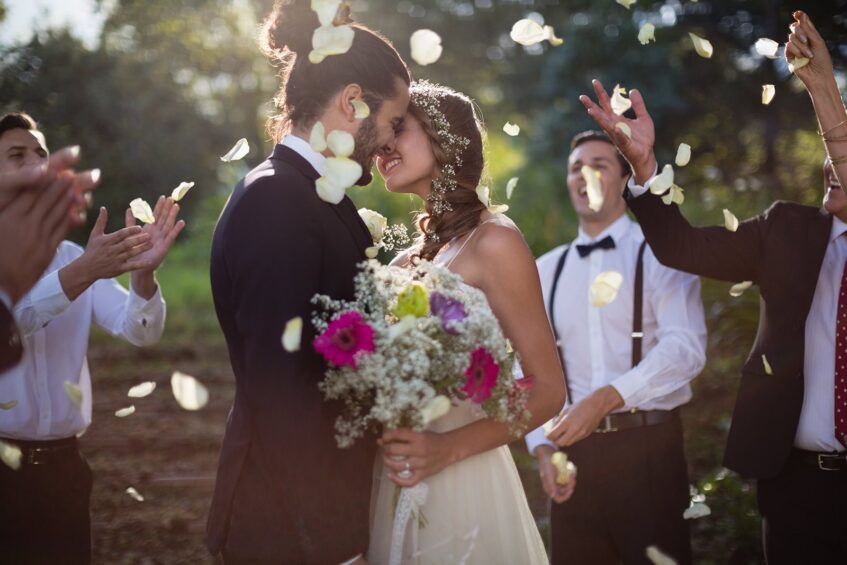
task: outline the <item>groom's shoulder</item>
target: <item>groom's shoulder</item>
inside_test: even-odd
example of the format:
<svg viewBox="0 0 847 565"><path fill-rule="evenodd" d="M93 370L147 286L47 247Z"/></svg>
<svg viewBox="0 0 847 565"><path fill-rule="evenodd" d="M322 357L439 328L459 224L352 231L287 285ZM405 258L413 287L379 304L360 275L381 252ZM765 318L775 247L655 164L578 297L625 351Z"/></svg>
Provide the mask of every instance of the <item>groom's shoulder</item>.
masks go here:
<svg viewBox="0 0 847 565"><path fill-rule="evenodd" d="M315 204L317 200L313 181L304 175L296 168L290 164L283 161L272 159L268 159L246 174L234 191L239 200L250 202L254 205L261 205L277 203L289 206L305 206Z"/></svg>

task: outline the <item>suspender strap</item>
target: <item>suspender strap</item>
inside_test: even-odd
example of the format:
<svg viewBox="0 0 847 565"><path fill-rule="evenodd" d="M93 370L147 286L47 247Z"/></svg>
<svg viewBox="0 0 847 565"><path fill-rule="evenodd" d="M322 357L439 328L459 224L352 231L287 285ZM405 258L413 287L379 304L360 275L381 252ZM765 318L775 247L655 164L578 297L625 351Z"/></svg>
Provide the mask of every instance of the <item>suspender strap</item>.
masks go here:
<svg viewBox="0 0 847 565"><path fill-rule="evenodd" d="M561 274L568 254L571 246L567 246L562 253L557 262L553 277L548 306L548 315L553 331L554 337L556 341L556 345L563 371L565 370L565 363L560 342L560 337L556 328L554 308L555 298ZM565 376L565 384L568 402L572 402L572 397L566 373Z"/></svg>
<svg viewBox="0 0 847 565"><path fill-rule="evenodd" d="M633 330L632 333L632 366L635 367L641 361L642 357L643 327L643 258L646 245L646 239L641 245L639 249L636 268L634 290Z"/></svg>

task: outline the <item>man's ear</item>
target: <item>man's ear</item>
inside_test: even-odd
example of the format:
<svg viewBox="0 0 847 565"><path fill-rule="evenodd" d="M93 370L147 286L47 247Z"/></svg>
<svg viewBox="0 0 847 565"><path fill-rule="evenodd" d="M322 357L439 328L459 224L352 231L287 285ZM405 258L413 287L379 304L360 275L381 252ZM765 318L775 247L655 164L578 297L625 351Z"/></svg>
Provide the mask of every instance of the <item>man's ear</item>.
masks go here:
<svg viewBox="0 0 847 565"><path fill-rule="evenodd" d="M356 121L355 114L355 109L352 102L357 99L361 99L363 95L363 91L360 85L352 83L346 86L342 91L336 102L338 105L338 109L344 117L344 119L351 123Z"/></svg>

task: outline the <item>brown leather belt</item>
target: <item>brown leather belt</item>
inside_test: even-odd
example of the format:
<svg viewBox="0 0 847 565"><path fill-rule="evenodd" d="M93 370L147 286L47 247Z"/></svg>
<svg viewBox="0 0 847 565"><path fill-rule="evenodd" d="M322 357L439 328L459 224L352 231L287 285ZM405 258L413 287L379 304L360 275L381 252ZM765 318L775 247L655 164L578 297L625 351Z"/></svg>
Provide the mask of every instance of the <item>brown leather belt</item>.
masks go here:
<svg viewBox="0 0 847 565"><path fill-rule="evenodd" d="M679 418L678 408L669 411L663 410L651 410L647 411L633 410L629 412L617 413L613 413L605 416L600 425L595 431L595 433L608 433L633 428L660 424L672 421Z"/></svg>
<svg viewBox="0 0 847 565"><path fill-rule="evenodd" d="M0 440L16 446L20 448L22 453L21 462L22 465L47 465L65 460L72 454L76 453L78 449L77 437L41 441L35 440L24 440L0 437Z"/></svg>
<svg viewBox="0 0 847 565"><path fill-rule="evenodd" d="M808 451L797 448L793 448L792 457L806 465L811 466L823 471L836 471L847 472L847 451L841 452L834 452L824 453Z"/></svg>

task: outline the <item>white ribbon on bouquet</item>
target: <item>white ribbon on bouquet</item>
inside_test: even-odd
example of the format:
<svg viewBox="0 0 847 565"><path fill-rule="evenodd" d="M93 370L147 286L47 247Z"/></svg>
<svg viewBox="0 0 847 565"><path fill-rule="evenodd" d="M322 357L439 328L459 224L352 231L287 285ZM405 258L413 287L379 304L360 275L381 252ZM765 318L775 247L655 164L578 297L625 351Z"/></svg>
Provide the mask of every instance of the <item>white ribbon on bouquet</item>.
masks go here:
<svg viewBox="0 0 847 565"><path fill-rule="evenodd" d="M421 507L426 503L428 492L428 484L420 483L413 487L401 489L395 513L394 520L389 560L389 565L401 565L407 527L410 517L415 516L412 525L412 543L413 553L417 553L418 549L419 516L421 511Z"/></svg>

